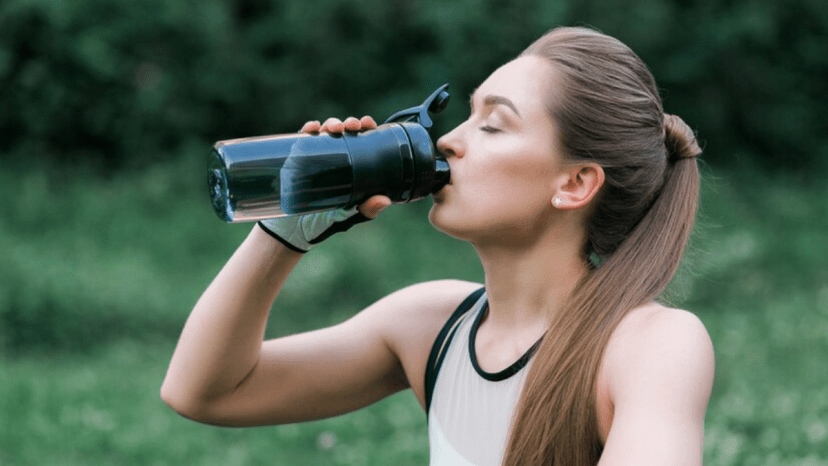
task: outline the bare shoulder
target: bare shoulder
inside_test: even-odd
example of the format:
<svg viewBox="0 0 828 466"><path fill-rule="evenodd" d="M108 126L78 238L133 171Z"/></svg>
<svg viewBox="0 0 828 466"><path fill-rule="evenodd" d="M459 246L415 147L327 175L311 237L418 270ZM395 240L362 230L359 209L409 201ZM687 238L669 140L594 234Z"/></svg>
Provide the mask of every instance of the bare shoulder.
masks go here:
<svg viewBox="0 0 828 466"><path fill-rule="evenodd" d="M667 307L657 303L649 303L631 311L623 318L615 332L612 338L625 342L625 345L648 344L659 342L666 345L673 341L688 343L688 339L697 343L710 342L709 336L704 325L696 315L686 310Z"/></svg>
<svg viewBox="0 0 828 466"><path fill-rule="evenodd" d="M704 419L712 388L714 373L714 359L712 342L701 320L689 312L652 303L635 309L622 319L608 342L598 375L598 423L604 446L601 462L606 465L625 464L649 465L674 464L702 464L704 428Z"/></svg>
<svg viewBox="0 0 828 466"><path fill-rule="evenodd" d="M399 290L383 298L367 308L355 318L371 320L378 328L389 348L398 358L408 383L419 400L423 402L424 371L432 344L443 325L463 300L476 290L483 286L479 283L457 280L437 280L412 285Z"/></svg>
<svg viewBox="0 0 828 466"><path fill-rule="evenodd" d="M453 301L460 297L464 298L474 290L480 288L481 284L462 280L444 279L417 283L398 290L386 296L375 304L381 306L392 305L399 312L411 312L415 310L419 313L441 312L449 300Z"/></svg>
<svg viewBox="0 0 828 466"><path fill-rule="evenodd" d="M415 284L399 290L378 301L365 310L363 314L377 321L388 338L388 342L398 354L413 343L418 345L420 338L434 338L443 324L462 301L474 291L482 286L478 283L459 280L438 280Z"/></svg>
<svg viewBox="0 0 828 466"><path fill-rule="evenodd" d="M712 341L702 321L695 315L685 310L671 308L655 303L650 303L633 310L621 321L609 341L605 355L605 365L611 392L616 397L623 395L626 388L645 393L649 390L642 390L641 384L651 383L681 386L682 390L694 392L685 394L707 404L712 383L714 370L714 355Z"/></svg>

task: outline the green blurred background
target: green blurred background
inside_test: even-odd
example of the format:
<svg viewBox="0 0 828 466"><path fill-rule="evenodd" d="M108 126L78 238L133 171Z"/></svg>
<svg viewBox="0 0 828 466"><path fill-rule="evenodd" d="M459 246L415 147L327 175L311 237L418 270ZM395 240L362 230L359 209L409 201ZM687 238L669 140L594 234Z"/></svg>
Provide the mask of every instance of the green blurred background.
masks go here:
<svg viewBox="0 0 828 466"><path fill-rule="evenodd" d="M2 0L0 10L0 244L0 465L158 464L383 464L426 464L428 451L425 418L410 393L396 395L363 411L324 421L270 428L226 429L199 425L176 416L159 401L158 390L178 334L193 303L251 227L222 224L211 211L206 192L205 164L210 145L218 139L294 131L310 118L370 114L379 119L422 100L437 85L450 81L455 99L434 128L442 135L469 112L465 97L496 67L513 57L544 31L557 25L591 25L626 42L649 64L662 88L667 112L679 114L697 130L704 145L702 210L692 246L670 293L672 301L698 314L716 344L717 376L706 425L706 465L828 465L828 185L822 179L828 158L828 10L821 0L592 1L488 0L425 1L147 0ZM479 280L483 277L471 247L433 231L425 217L431 201L393 208L355 234L340 235L314 250L298 267L281 298L294 312L272 316L269 333L276 336L338 322L387 292L421 280L451 277Z"/></svg>

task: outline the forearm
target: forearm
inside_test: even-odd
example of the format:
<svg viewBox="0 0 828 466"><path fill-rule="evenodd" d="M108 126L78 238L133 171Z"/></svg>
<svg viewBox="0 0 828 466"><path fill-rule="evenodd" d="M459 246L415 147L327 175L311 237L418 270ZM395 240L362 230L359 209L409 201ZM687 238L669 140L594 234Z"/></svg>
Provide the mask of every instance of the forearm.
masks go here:
<svg viewBox="0 0 828 466"><path fill-rule="evenodd" d="M288 249L255 226L250 234L237 250L200 298L188 318L171 361L162 389L162 397L169 403L195 403L206 402L231 392L239 385L255 366L259 356L270 308L284 282L301 255Z"/></svg>

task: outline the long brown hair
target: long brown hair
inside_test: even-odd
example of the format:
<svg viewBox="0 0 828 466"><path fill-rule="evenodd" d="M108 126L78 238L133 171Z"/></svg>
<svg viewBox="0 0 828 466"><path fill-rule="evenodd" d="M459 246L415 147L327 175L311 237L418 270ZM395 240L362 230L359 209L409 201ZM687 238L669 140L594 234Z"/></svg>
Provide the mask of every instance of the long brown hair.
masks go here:
<svg viewBox="0 0 828 466"><path fill-rule="evenodd" d="M587 28L557 28L544 35L521 54L547 59L557 71L560 100L549 103L548 109L559 130L561 147L567 160L597 162L605 171L605 183L595 200L583 255L593 266L572 293L562 311L555 315L548 333L537 350L518 405L504 459L504 465L595 465L602 451L596 420L596 379L603 352L614 329L630 310L657 298L667 286L678 266L695 218L699 187L699 172L695 158L701 151L691 130L679 117L664 114L654 78L640 58L620 41Z"/></svg>

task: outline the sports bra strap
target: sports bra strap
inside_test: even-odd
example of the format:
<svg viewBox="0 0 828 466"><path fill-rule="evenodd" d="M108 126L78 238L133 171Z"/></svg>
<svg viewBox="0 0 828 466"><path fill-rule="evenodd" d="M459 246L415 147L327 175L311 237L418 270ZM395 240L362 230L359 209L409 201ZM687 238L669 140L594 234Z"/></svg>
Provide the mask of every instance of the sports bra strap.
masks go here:
<svg viewBox="0 0 828 466"><path fill-rule="evenodd" d="M430 352L426 368L425 379L425 403L426 415L428 416L433 392L439 371L445 357L447 350L461 319L483 295L485 288L481 288L468 295L449 318L442 328L435 340Z"/></svg>

